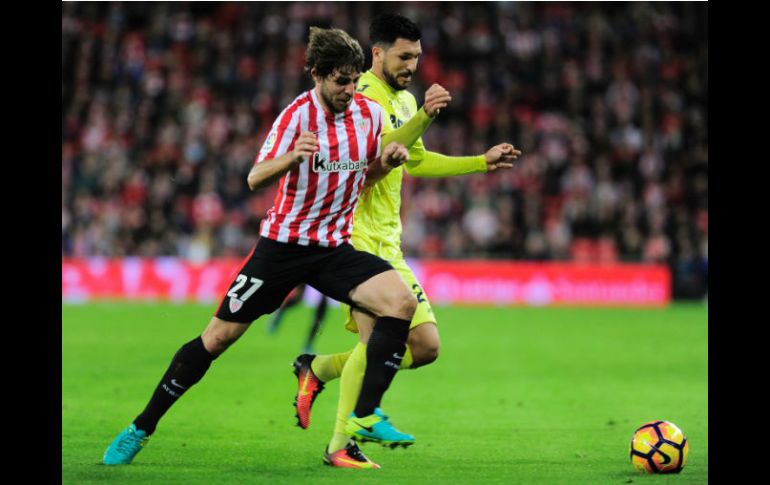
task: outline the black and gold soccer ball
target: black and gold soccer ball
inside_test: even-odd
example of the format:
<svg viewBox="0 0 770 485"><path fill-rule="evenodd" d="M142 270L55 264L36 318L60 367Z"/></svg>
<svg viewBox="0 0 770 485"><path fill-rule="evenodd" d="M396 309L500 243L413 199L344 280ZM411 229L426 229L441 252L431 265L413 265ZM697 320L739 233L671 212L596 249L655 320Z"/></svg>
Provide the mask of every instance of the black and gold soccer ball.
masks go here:
<svg viewBox="0 0 770 485"><path fill-rule="evenodd" d="M670 422L658 420L647 423L641 426L635 431L630 443L630 458L633 465L639 470L648 473L679 473L685 465L688 454L688 442L680 428Z"/></svg>

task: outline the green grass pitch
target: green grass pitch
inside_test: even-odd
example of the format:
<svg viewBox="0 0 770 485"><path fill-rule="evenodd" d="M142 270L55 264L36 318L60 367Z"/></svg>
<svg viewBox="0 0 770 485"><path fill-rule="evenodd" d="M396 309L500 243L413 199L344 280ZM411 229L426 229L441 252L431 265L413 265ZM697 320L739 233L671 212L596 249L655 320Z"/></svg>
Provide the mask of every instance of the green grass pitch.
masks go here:
<svg viewBox="0 0 770 485"><path fill-rule="evenodd" d="M62 306L62 476L64 484L328 484L350 483L399 485L404 484L703 484L708 482L708 315L704 304L676 304L664 309L528 308L436 307L442 341L441 357L431 366L399 373L382 405L398 427L417 436L417 443L409 449L388 450L373 444L363 445L364 452L382 466L381 470L343 470L323 466L321 455L332 431L339 381L331 382L316 401L310 430L295 427L292 403L297 382L290 368L308 330L311 310L302 306L288 314L277 335L266 335L264 316L212 366L202 381L186 393L161 421L155 434L131 466L106 467L100 464L105 447L142 409L177 348L200 333L213 311L214 305L139 303L95 303ZM641 475L634 470L628 458L628 444L635 427L654 419L670 420L682 428L690 443L689 461L680 475ZM351 349L356 339L342 328L340 309L331 309L316 347L321 354Z"/></svg>

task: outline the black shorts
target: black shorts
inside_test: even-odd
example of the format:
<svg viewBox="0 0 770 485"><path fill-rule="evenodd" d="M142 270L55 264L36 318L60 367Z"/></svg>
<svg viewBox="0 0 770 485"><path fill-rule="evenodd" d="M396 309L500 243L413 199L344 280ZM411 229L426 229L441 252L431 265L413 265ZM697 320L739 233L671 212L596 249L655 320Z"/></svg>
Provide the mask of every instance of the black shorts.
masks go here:
<svg viewBox="0 0 770 485"><path fill-rule="evenodd" d="M394 269L388 262L370 253L355 250L349 243L333 248L287 244L260 237L252 252L229 287L214 316L226 321L244 323L251 323L259 317L272 312L279 307L291 290L301 283L306 283L333 299L355 306L349 297L350 290L379 273Z"/></svg>

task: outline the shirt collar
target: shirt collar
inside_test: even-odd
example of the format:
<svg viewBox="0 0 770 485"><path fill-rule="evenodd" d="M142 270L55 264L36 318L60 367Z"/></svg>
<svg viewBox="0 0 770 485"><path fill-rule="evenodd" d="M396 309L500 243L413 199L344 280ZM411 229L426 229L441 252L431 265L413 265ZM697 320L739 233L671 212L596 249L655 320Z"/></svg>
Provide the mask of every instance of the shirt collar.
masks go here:
<svg viewBox="0 0 770 485"><path fill-rule="evenodd" d="M371 68L366 72L371 75L370 77L374 79L376 83L386 89L388 93L392 95L398 92L388 83L384 80L379 77L376 73L375 74Z"/></svg>

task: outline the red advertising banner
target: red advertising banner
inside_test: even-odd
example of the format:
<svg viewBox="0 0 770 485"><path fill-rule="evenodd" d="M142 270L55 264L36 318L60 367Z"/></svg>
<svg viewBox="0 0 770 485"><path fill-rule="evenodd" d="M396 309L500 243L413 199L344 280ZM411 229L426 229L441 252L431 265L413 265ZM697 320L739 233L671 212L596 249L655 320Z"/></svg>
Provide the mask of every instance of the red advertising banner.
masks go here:
<svg viewBox="0 0 770 485"><path fill-rule="evenodd" d="M669 269L662 265L555 263L523 263L503 261L429 261L412 265L431 302L438 304L449 303L502 305L520 304L538 306L542 305L639 306L665 306L671 301L671 279Z"/></svg>
<svg viewBox="0 0 770 485"><path fill-rule="evenodd" d="M63 259L62 264L62 297L64 301L82 301L106 299L192 301L211 302L218 300L234 276L242 261L236 260L213 260L198 264L172 257L162 257L154 259L132 258L113 260L95 258L89 259Z"/></svg>
<svg viewBox="0 0 770 485"><path fill-rule="evenodd" d="M523 263L507 261L435 261L409 261L431 302L438 305L446 304L517 305L664 306L671 300L671 277L668 268L662 265L557 263ZM62 298L66 303L110 299L217 302L242 262L238 260L213 260L197 264L171 256L152 259L130 258L111 260L98 258L86 259L63 259L62 264Z"/></svg>

